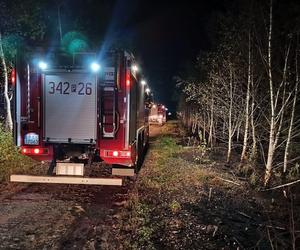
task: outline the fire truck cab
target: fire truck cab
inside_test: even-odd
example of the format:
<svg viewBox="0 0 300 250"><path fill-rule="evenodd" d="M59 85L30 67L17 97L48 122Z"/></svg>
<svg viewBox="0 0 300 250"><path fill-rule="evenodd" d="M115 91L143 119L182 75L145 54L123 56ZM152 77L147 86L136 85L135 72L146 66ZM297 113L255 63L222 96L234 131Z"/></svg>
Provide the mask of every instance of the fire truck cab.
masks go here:
<svg viewBox="0 0 300 250"><path fill-rule="evenodd" d="M101 58L94 53L81 53L70 56L52 53L29 56L20 59L16 66L16 97L15 132L16 144L21 147L22 153L40 161L51 161L47 176L12 175L10 181L90 184L99 184L120 185L120 180L113 178L109 181L99 178L84 178L85 167L95 160L100 160L112 165L112 175L131 176L136 172L137 166L148 143L149 134L147 96L135 63L134 55L122 50L115 50L106 52ZM82 164L83 160L89 164Z"/></svg>

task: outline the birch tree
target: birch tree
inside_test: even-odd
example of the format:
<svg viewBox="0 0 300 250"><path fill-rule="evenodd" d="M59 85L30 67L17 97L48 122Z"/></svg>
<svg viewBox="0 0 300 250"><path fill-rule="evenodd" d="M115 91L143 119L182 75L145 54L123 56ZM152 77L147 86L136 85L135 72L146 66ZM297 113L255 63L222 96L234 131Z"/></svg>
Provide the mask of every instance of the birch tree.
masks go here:
<svg viewBox="0 0 300 250"><path fill-rule="evenodd" d="M232 65L229 65L230 72L229 89L229 104L228 121L228 143L227 158L227 162L229 162L231 157L232 142L233 132L232 124L233 100L233 74Z"/></svg>
<svg viewBox="0 0 300 250"><path fill-rule="evenodd" d="M249 31L248 40L248 72L247 83L246 98L245 117L244 119L245 121L244 137L243 142L243 147L241 155L241 162L244 161L248 144L248 138L249 120L249 112L250 94L251 76L251 36Z"/></svg>
<svg viewBox="0 0 300 250"><path fill-rule="evenodd" d="M278 146L279 137L282 130L283 123L285 112L288 106L292 92L287 95L286 96L287 80L288 62L290 54L291 42L291 38L287 43L287 48L284 57L284 62L282 74L282 79L278 86L276 90L275 88L274 81L272 71L273 71L272 58L272 40L273 18L273 4L272 0L270 0L269 22L268 43L268 60L267 64L268 72L269 87L270 97L270 106L271 112L269 134L269 142L265 174L264 183L265 187L269 181L271 176L274 158L275 153ZM282 105L280 107L279 101Z"/></svg>
<svg viewBox="0 0 300 250"><path fill-rule="evenodd" d="M284 156L283 168L283 172L286 173L287 169L288 160L290 145L292 137L294 123L296 106L298 93L299 78L298 65L298 33L297 35L296 43L295 62L295 83L294 96L291 109L291 114L289 124L288 133L285 147Z"/></svg>
<svg viewBox="0 0 300 250"><path fill-rule="evenodd" d="M12 131L13 129L13 124L11 110L11 103L10 105L11 98L9 97L8 88L9 88L8 84L8 71L4 53L2 39L2 35L0 31L0 54L1 64L3 69L4 85L4 94L6 106L6 129L9 129L7 130Z"/></svg>
<svg viewBox="0 0 300 250"><path fill-rule="evenodd" d="M270 101L271 115L270 119L269 138L269 142L266 167L264 182L264 186L265 184L266 186L270 179L271 175L273 159L275 151L276 146L275 143L275 108L273 84L272 67L272 39L273 17L273 4L272 0L270 0L269 21L268 43L268 53L267 57L268 59L267 63L268 69L268 75L269 87Z"/></svg>

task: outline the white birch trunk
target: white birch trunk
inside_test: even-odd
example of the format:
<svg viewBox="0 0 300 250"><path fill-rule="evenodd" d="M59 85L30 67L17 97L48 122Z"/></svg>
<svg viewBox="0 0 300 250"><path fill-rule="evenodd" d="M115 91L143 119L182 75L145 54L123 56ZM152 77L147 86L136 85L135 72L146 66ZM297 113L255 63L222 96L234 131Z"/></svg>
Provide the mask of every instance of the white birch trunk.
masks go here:
<svg viewBox="0 0 300 250"><path fill-rule="evenodd" d="M1 63L3 68L4 80L4 93L6 108L6 129L8 129L11 133L13 129L13 124L11 110L11 104L8 92L8 72L3 49L2 36L1 32L0 34L0 53Z"/></svg>
<svg viewBox="0 0 300 250"><path fill-rule="evenodd" d="M252 76L251 81L252 94L251 109L251 113L250 118L251 122L252 134L252 143L251 156L251 160L254 161L256 160L257 156L257 144L256 131L254 119L254 110L255 106L254 89L253 78Z"/></svg>
<svg viewBox="0 0 300 250"><path fill-rule="evenodd" d="M286 173L287 169L288 158L289 154L289 145L290 147L292 133L294 121L295 109L297 100L298 88L299 79L298 70L298 62L297 58L298 54L298 46L297 46L296 51L295 68L296 66L296 81L294 98L293 100L291 114L290 121L287 138L285 150L284 155L283 172ZM298 36L297 38L297 45L298 45Z"/></svg>
<svg viewBox="0 0 300 250"><path fill-rule="evenodd" d="M203 126L203 138L205 145L206 143L206 118L204 113L203 118L204 123Z"/></svg>
<svg viewBox="0 0 300 250"><path fill-rule="evenodd" d="M241 124L238 124L237 127L236 138L236 142L239 142L240 134Z"/></svg>
<svg viewBox="0 0 300 250"><path fill-rule="evenodd" d="M243 147L241 155L241 162L245 160L247 147L248 145L248 139L249 121L249 110L250 94L251 76L251 40L250 31L249 33L249 38L248 45L249 43L248 50L248 73L247 86L246 101L245 120L245 126L243 143Z"/></svg>
<svg viewBox="0 0 300 250"><path fill-rule="evenodd" d="M254 118L255 102L255 94L254 81L254 77L253 68L251 65L251 89L252 93L251 104L251 112L250 117L252 132L252 140L251 157L250 155L251 161L256 161L257 157L257 145L256 130Z"/></svg>
<svg viewBox="0 0 300 250"><path fill-rule="evenodd" d="M212 149L213 145L213 132L214 116L214 104L213 93L210 94L212 94L211 97L211 104L210 117L209 134L208 143ZM213 92L214 85L212 82L212 89L211 91Z"/></svg>
<svg viewBox="0 0 300 250"><path fill-rule="evenodd" d="M228 144L227 159L227 163L230 162L231 157L232 143L232 115L233 97L233 76L232 67L230 64L230 82L229 80L230 86L230 104L229 109L228 126Z"/></svg>
<svg viewBox="0 0 300 250"><path fill-rule="evenodd" d="M273 88L272 67L272 54L271 56L272 50L271 44L272 38L272 0L270 0L269 26L268 41L268 71L269 83L270 99L271 115L269 133L269 144L268 148L267 161L265 169L265 173L264 184L266 186L270 180L272 168L273 160L275 149L275 144L274 146L275 138L275 112L274 97Z"/></svg>

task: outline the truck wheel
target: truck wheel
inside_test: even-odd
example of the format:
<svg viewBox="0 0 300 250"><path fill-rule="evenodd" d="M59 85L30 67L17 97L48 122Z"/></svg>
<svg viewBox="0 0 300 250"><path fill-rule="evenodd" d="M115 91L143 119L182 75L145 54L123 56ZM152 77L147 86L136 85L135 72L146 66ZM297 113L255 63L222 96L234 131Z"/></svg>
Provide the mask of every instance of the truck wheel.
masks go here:
<svg viewBox="0 0 300 250"><path fill-rule="evenodd" d="M140 170L142 166L144 159L146 144L144 147L144 143L141 136L139 136L139 140L137 152L138 156L137 161L135 168L136 173L138 173Z"/></svg>
<svg viewBox="0 0 300 250"><path fill-rule="evenodd" d="M56 159L54 158L51 162L47 171L47 175L52 176L53 175L53 171L56 166Z"/></svg>

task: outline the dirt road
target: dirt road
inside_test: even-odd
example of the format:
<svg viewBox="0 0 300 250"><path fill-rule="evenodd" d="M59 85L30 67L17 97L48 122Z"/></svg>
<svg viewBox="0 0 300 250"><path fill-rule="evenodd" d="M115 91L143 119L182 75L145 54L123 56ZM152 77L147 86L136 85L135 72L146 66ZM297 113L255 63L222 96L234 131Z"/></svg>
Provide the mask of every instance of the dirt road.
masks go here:
<svg viewBox="0 0 300 250"><path fill-rule="evenodd" d="M108 246L106 241L114 234L113 228L118 219L118 213L125 201L131 185L128 183L123 187L93 187L89 186L53 185L39 184L31 185L5 199L0 201L0 249L101 249L113 249L113 246Z"/></svg>
<svg viewBox="0 0 300 250"><path fill-rule="evenodd" d="M96 186L37 184L27 185L11 184L1 187L2 195L0 195L0 249L117 249L122 247L122 242L117 241L119 232L116 225L121 223L119 214L127 200L128 195L131 191L133 187L133 181L126 179L123 187ZM158 126L151 129L151 133L152 141L160 132L162 128ZM102 164L94 164L94 169L106 167ZM106 169L103 171L110 171Z"/></svg>
<svg viewBox="0 0 300 250"><path fill-rule="evenodd" d="M152 137L150 143L150 147L143 166L136 181L127 180L123 187L36 184L27 186L12 184L8 186L0 186L1 193L0 198L0 249L251 249L255 248L270 249L269 239L277 229L282 233L286 225L275 224L262 212L265 208L260 200L254 196L246 183L237 178L222 162L222 151L208 152L200 147L185 147L184 142L184 132L173 122L161 127L152 127ZM277 245L284 247L278 240ZM109 170L102 166L104 172ZM96 170L100 164L95 164Z"/></svg>

